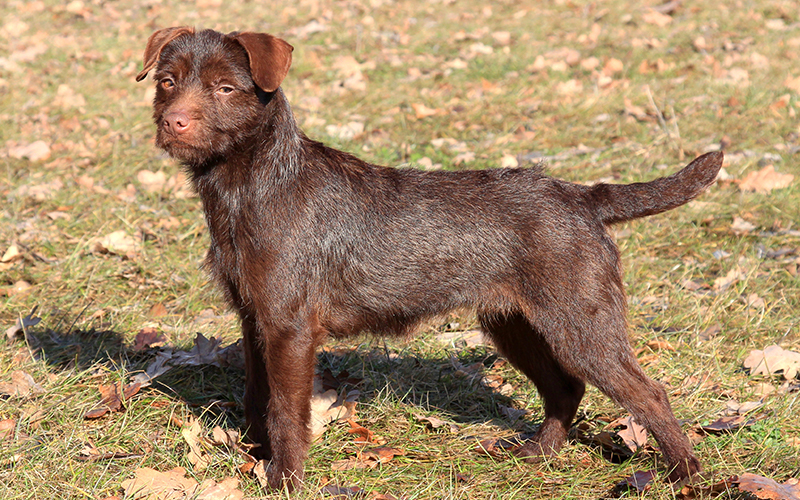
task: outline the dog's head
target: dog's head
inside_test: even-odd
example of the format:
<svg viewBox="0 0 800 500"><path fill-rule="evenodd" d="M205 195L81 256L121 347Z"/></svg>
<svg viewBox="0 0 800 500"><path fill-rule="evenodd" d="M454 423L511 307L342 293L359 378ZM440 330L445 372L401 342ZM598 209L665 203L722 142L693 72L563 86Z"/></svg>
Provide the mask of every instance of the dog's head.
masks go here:
<svg viewBox="0 0 800 500"><path fill-rule="evenodd" d="M189 27L176 27L159 30L149 37L144 54L143 70L135 78L139 82L155 67L154 79L157 83L153 117L157 126L156 144L172 156L189 164L201 164L213 158L224 157L246 144L264 118L264 104L277 89L287 74L291 64L292 46L280 39L268 34L245 32L221 33L211 30L196 31Z"/></svg>

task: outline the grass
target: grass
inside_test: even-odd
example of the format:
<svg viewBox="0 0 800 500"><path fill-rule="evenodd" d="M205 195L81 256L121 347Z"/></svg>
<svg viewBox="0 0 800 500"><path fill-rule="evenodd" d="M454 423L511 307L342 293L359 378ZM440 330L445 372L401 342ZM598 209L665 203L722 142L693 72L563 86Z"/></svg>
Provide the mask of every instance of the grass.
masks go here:
<svg viewBox="0 0 800 500"><path fill-rule="evenodd" d="M258 3L139 1L65 3L9 1L0 6L0 252L15 244L24 257L0 265L0 325L7 327L34 309L42 319L26 340L0 341L0 383L10 381L13 370L28 372L41 387L40 394L0 399L0 420L13 420L12 431L0 431L0 496L10 499L123 497L121 483L142 466L164 471L183 466L197 480L237 477L246 496L287 497L261 490L253 477L238 473L244 459L234 451L214 447L209 469L193 471L179 425L193 415L210 427L242 428L243 371L229 367L175 368L126 402L126 410L90 422L82 417L99 402L98 386L128 380L129 373L147 367L154 354L131 349L136 332L149 325L164 333L170 345L189 349L197 331L235 342L238 328L200 266L208 242L198 200L165 188L149 192L136 177L143 170L176 175L180 168L154 148L147 85L133 82L147 38L154 28L187 24L229 31L246 29L280 34L295 46L293 68L283 86L307 134L379 164L412 164L426 158L447 168L496 168L504 157L547 158L548 173L575 181L639 182L672 172L700 152L725 144L727 174L737 180L771 162L781 172L800 176L797 69L800 47L800 13L793 1L763 0L725 4L703 0L679 6L665 26L647 22L648 9L639 2L551 2L544 4L386 1L325 3L317 1ZM741 366L748 353L774 343L798 352L800 179L766 194L740 192L735 183L721 182L688 207L614 228L622 252L630 305L631 341L649 375L663 382L686 429L711 422L723 414L727 403L759 400L755 385L783 381L750 376ZM318 498L323 485L338 484L408 499L595 498L607 496L617 481L657 465L658 454L641 453L619 464L607 461L599 450L573 438L558 457L541 467L475 453L476 440L534 431L543 413L535 389L485 346L465 347L441 342L438 335L454 323L474 328L474 318L453 316L431 324L413 341L357 339L320 354L320 366L361 378L357 421L407 454L375 469L331 471L331 462L353 456L357 449L345 423L334 424L313 447L306 466L307 488L292 498ZM753 471L781 482L800 476L800 400L795 392L771 394L752 415L756 423L729 434L705 437L695 446L700 460L716 478ZM580 418L596 431L625 412L591 388L580 410ZM130 258L93 251L92 240L122 229L142 245ZM459 376L452 359L465 366L483 362L483 373L501 377L513 390L504 394ZM336 62L349 55L362 64L364 90L341 89ZM132 458L91 461L79 459L89 441L101 450L130 453ZM11 153L40 139L51 148L48 158L32 161ZM326 126L362 122L366 132L350 140L327 134ZM430 428L413 415L435 416L460 425L457 433ZM711 293L715 281L739 268L742 277L723 292ZM656 480L647 498L675 498L670 486ZM500 414L498 404L529 411L517 422ZM577 50L578 64L566 65L554 50ZM735 217L755 227L740 235L731 230ZM417 117L415 104L440 111L430 117ZM652 341L668 341L675 350L648 348ZM315 19L325 31L307 34L303 30ZM716 324L719 333L704 341L700 334ZM475 158L459 165L454 159L466 150ZM762 308L747 305L752 294L765 301ZM602 74L612 58L622 67ZM459 146L438 145L441 138L453 138ZM22 293L13 288L23 280L32 286ZM711 287L691 291L688 280ZM580 64L595 56L598 67ZM740 498L735 489L721 497Z"/></svg>

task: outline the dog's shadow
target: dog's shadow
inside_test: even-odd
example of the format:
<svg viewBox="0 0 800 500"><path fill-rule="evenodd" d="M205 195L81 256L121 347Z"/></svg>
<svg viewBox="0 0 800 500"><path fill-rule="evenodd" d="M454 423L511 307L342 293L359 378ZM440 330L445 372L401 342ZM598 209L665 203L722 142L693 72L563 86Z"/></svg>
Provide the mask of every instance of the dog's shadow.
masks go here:
<svg viewBox="0 0 800 500"><path fill-rule="evenodd" d="M505 362L491 347L483 345L430 349L423 343L393 345L393 350L380 340L362 340L323 349L318 355L318 370L325 390L333 388L342 393L357 390L357 404L366 405L397 404L408 409L408 415L430 415L458 425L479 425L490 424L500 429L530 433L537 427L538 411L514 419L502 414L502 408L513 408L521 393L509 392L510 387L495 370ZM245 429L243 406L244 370L239 366L177 366L153 380L151 387L142 391L154 390L181 401L198 417L208 422L225 427ZM125 335L111 329L74 330L66 333L49 330L36 330L29 335L29 342L42 359L54 370L97 370L100 366L110 372L121 371L132 373L145 370L159 350L136 351L124 341Z"/></svg>

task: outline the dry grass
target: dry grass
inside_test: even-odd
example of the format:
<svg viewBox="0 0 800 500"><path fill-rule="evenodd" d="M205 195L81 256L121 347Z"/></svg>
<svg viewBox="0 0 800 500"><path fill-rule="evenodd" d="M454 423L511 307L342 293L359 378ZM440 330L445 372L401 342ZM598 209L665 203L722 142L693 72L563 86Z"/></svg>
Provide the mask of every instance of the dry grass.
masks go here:
<svg viewBox="0 0 800 500"><path fill-rule="evenodd" d="M15 244L23 256L0 265L0 325L9 326L36 307L42 322L31 329L29 341L0 341L0 382L10 382L13 370L24 370L42 387L42 393L0 400L0 419L14 421L11 431L0 430L0 497L5 498L102 498L122 494L121 484L143 466L165 471L181 465L199 480L236 476L247 496L266 495L252 477L239 474L241 455L215 447L210 468L193 473L179 424L194 414L207 426L242 427L242 372L234 368L176 368L126 402L127 410L90 422L82 416L98 402L98 386L121 381L150 362L153 354L133 352L132 339L146 325L163 331L172 345L188 348L197 331L235 341L238 329L199 267L207 242L199 201L160 185L149 191L137 176L142 170L176 175L180 169L153 147L148 86L133 82L147 36L157 27L187 24L224 30L248 29L280 34L295 46L295 62L284 87L307 134L375 162L393 165L439 163L445 168L492 168L516 158L523 166L544 156L549 173L576 181L641 181L671 172L694 155L723 145L729 177L738 180L768 164L797 177L800 13L794 1L683 2L669 19L656 16L640 2L549 2L545 3L371 1L239 3L118 0L64 3L11 1L0 5L0 253ZM751 350L775 343L798 352L800 179L787 188L744 194L731 181L716 184L700 201L661 216L616 228L630 297L631 340L649 374L667 385L676 414L690 427L718 419L729 402L759 401L758 382L782 383L748 375L741 363ZM634 471L652 468L659 455L641 454L615 465L596 449L574 439L554 461L540 467L475 453L476 440L533 431L542 415L535 389L484 346L471 347L442 343L438 335L456 321L466 330L473 319L451 317L406 343L360 338L320 357L321 366L362 379L357 421L407 453L376 469L331 471L331 462L351 456L356 448L345 423L334 424L312 448L306 490L294 498L318 498L324 484L352 486L409 499L599 498ZM755 425L700 441L695 449L709 472L720 478L749 471L782 481L800 475L799 391L769 395L753 414ZM592 389L581 407L581 418L596 430L625 413ZM465 366L478 362L514 389L503 394L459 376L453 360ZM140 244L128 257L97 252L91 240L122 230ZM77 459L88 441L101 450L136 454L133 458L86 462ZM41 140L50 148L44 160L19 159L19 147ZM458 433L430 429L413 415L436 416L459 425ZM670 486L656 481L647 498L675 498ZM516 423L500 413L498 404L530 411ZM364 126L364 132L348 139L335 128L353 122ZM740 277L723 291L713 283L738 268ZM734 230L737 217L753 225L749 230ZM668 341L674 350L652 348L654 341ZM719 332L705 341L701 335L716 324ZM32 286L22 293L14 288L23 280ZM314 34L312 19L325 30ZM689 282L708 286L693 291Z"/></svg>

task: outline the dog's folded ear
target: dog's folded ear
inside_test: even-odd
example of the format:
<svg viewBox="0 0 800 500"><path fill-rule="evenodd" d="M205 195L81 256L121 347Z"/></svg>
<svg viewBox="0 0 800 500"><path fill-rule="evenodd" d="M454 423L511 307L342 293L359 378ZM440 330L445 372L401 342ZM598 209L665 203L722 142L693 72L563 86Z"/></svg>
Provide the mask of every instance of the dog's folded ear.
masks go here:
<svg viewBox="0 0 800 500"><path fill-rule="evenodd" d="M280 85L288 73L292 60L293 46L281 39L268 34L249 32L233 32L226 36L236 41L245 49L248 54L251 74L255 84L265 92L274 92Z"/></svg>
<svg viewBox="0 0 800 500"><path fill-rule="evenodd" d="M176 27L161 29L152 34L148 40L143 57L143 69L136 77L136 81L138 82L145 78L147 74L157 63L163 48L167 44L180 36L187 34L194 34L195 31L193 27L187 27Z"/></svg>

